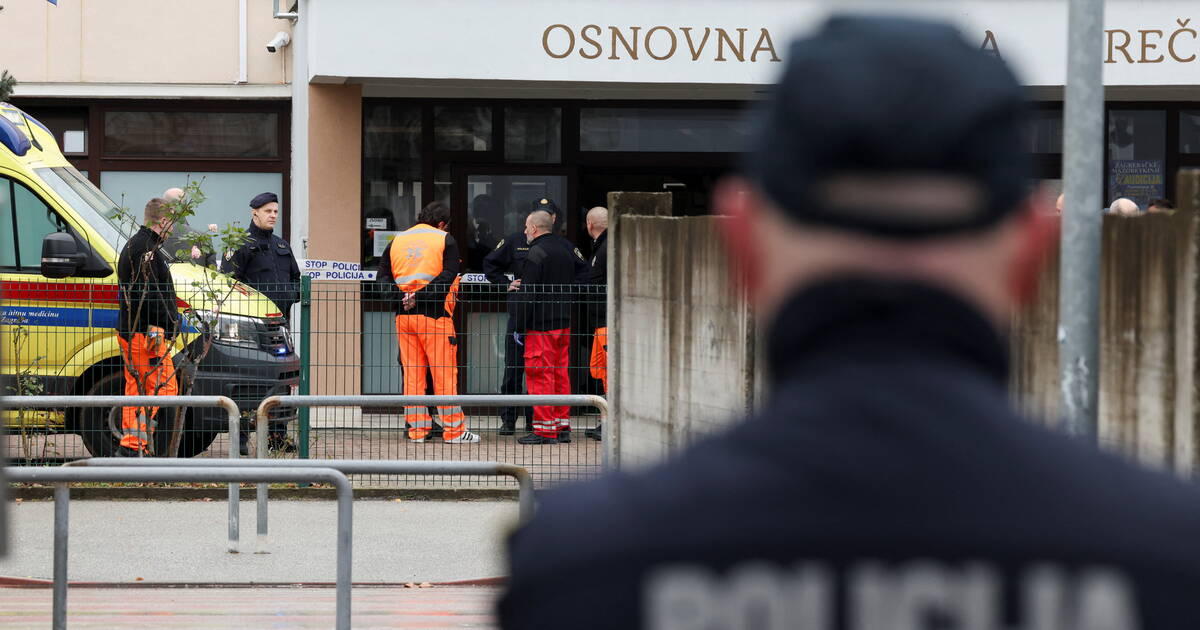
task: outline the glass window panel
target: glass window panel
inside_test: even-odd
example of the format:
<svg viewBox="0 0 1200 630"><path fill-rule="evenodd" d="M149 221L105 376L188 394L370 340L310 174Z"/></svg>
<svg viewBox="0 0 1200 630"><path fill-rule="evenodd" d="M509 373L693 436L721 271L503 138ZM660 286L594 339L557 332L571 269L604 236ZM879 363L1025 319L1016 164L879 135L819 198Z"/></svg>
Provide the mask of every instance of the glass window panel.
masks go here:
<svg viewBox="0 0 1200 630"><path fill-rule="evenodd" d="M86 151L86 131L80 130L68 130L63 132L62 149L63 153L68 154L84 154Z"/></svg>
<svg viewBox="0 0 1200 630"><path fill-rule="evenodd" d="M415 221L417 210L427 202L422 199L422 116L420 106L371 103L364 107L362 217L359 228L362 234L361 254L363 264L372 269L377 263L378 257L392 235L411 226Z"/></svg>
<svg viewBox="0 0 1200 630"><path fill-rule="evenodd" d="M1030 153L1047 154L1061 154L1063 145L1063 119L1062 112L1058 110L1036 110L1030 115L1025 138L1025 150Z"/></svg>
<svg viewBox="0 0 1200 630"><path fill-rule="evenodd" d="M567 187L567 177L558 175L469 175L467 179L468 224L467 264L470 271L481 271L483 257L493 249L501 238L523 238L524 223L536 200L550 197L564 212ZM565 216L558 218L560 229Z"/></svg>
<svg viewBox="0 0 1200 630"><path fill-rule="evenodd" d="M189 180L201 182L201 189L207 198L196 210L196 214L188 219L189 226L202 231L214 223L222 227L236 222L245 229L250 223L249 200L261 192L281 193L282 175L278 173L197 172L162 172L106 171L101 173L101 190L119 204L130 209L136 217L140 217L147 201L152 198L161 196L167 188L186 186ZM277 235L283 236L283 217L290 209L281 204L281 216L274 230ZM301 248L299 243L294 243L299 258Z"/></svg>
<svg viewBox="0 0 1200 630"><path fill-rule="evenodd" d="M1195 154L1200 153L1200 110L1180 111L1180 134L1179 141L1181 153L1190 154Z"/></svg>
<svg viewBox="0 0 1200 630"><path fill-rule="evenodd" d="M505 109L505 161L524 163L559 163L561 159L561 126L562 110L556 107L510 107Z"/></svg>
<svg viewBox="0 0 1200 630"><path fill-rule="evenodd" d="M50 210L49 206L22 184L14 182L13 204L16 215L19 263L22 269L40 269L41 244L44 237L57 231L57 217Z"/></svg>
<svg viewBox="0 0 1200 630"><path fill-rule="evenodd" d="M675 152L738 152L744 150L749 134L749 126L741 112L733 109L637 108L582 108L580 115L580 147L584 151Z"/></svg>
<svg viewBox="0 0 1200 630"><path fill-rule="evenodd" d="M273 158L279 156L278 114L249 112L178 112L110 111L105 113L104 152L108 156L138 157L182 156L189 157Z"/></svg>
<svg viewBox="0 0 1200 630"><path fill-rule="evenodd" d="M13 208L11 196L11 180L4 178L0 178L0 267L13 268L17 266L16 251L16 242L13 224Z"/></svg>
<svg viewBox="0 0 1200 630"><path fill-rule="evenodd" d="M435 149L439 151L492 151L492 111L490 107L463 106L434 106L435 142Z"/></svg>
<svg viewBox="0 0 1200 630"><path fill-rule="evenodd" d="M1109 112L1108 137L1109 158L1108 169L1108 203L1122 197L1132 199L1145 211L1151 200L1165 196L1165 167L1166 113L1161 110L1113 110Z"/></svg>

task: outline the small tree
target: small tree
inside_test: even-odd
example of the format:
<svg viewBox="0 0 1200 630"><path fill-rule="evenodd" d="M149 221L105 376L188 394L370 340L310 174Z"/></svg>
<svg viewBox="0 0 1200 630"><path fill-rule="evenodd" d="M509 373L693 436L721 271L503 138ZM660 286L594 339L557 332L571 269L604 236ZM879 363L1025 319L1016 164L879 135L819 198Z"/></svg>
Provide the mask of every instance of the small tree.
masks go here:
<svg viewBox="0 0 1200 630"><path fill-rule="evenodd" d="M11 96L17 84L17 80L6 70L0 72L0 102L7 101Z"/></svg>
<svg viewBox="0 0 1200 630"><path fill-rule="evenodd" d="M184 346L183 363L176 367L179 395L190 395L196 376L195 368L210 351L217 332L217 321L225 304L234 294L245 290L239 283L211 268L202 267L201 279L191 281L192 291L181 320L181 328L193 327L199 337ZM180 238L185 247L169 253L179 260L190 260L190 251L194 246L206 254L215 252L214 246L219 243L224 251L235 251L248 239L248 233L237 221L217 230L190 230ZM187 219L195 215L196 209L206 198L202 190L203 180L188 183L181 198L169 201L167 215L173 226L187 225ZM172 455L177 454L182 440L184 407L175 408L168 451ZM129 237L140 228L141 222L123 205L114 210L113 217L121 225L129 230ZM136 381L141 395L156 395L159 391L145 392L142 376L127 355L124 364ZM148 271L150 260L139 261L143 271ZM132 310L139 315L142 307L139 303ZM140 412L149 416L150 409L146 408ZM139 329L138 322L133 321L133 329ZM204 304L204 308L197 308L197 302Z"/></svg>

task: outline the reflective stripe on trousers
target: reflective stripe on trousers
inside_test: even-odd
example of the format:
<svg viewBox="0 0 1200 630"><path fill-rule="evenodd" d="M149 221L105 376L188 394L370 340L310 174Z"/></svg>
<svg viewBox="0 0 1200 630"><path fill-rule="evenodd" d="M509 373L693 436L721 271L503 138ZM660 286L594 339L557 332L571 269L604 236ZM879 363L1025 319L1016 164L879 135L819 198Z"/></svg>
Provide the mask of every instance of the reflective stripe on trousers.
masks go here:
<svg viewBox="0 0 1200 630"><path fill-rule="evenodd" d="M435 395L457 395L457 344L452 320L448 317L433 318L422 315L396 315L396 327L402 364L405 395L427 395L426 369L432 373ZM449 440L459 437L467 429L465 413L460 406L438 406L438 414L444 429L444 439ZM405 411L410 427L408 435L411 439L423 439L432 427L431 419L425 407L406 407Z"/></svg>
<svg viewBox="0 0 1200 630"><path fill-rule="evenodd" d="M174 396L178 393L173 363L169 355L170 347L164 340L152 345L146 334L136 333L127 341L118 335L124 367L125 381L124 393L129 396L146 395ZM159 408L122 407L121 426L124 434L120 441L121 446L136 450L146 450L156 427L155 416Z"/></svg>

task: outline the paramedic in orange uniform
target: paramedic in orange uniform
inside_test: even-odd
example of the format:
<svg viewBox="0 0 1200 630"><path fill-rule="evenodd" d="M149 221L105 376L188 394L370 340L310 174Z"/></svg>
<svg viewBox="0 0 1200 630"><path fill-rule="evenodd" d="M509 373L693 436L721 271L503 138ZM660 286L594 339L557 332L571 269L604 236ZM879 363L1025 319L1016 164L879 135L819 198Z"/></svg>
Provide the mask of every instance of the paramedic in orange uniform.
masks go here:
<svg viewBox="0 0 1200 630"><path fill-rule="evenodd" d="M125 369L125 395L176 395L178 391L173 363L170 355L171 339L178 333L179 319L176 296L169 266L160 247L173 230L167 200L153 197L144 209L144 224L122 249L118 262L118 297L119 307L118 340ZM117 455L135 457L149 453L149 444L155 430L158 408L123 407L121 423L123 432Z"/></svg>
<svg viewBox="0 0 1200 630"><path fill-rule="evenodd" d="M432 371L435 395L457 395L457 343L452 317L458 286L460 264L458 248L454 238L446 232L450 219L450 208L441 202L433 202L419 211L416 225L396 235L380 257L378 280L391 286L397 306L396 326L403 374L405 395L425 395L427 391L426 369ZM480 437L467 429L465 415L461 406L438 406L438 413L444 429L443 439L448 443L472 443L480 441ZM432 419L426 406L405 406L409 438L415 442L424 442L432 429Z"/></svg>

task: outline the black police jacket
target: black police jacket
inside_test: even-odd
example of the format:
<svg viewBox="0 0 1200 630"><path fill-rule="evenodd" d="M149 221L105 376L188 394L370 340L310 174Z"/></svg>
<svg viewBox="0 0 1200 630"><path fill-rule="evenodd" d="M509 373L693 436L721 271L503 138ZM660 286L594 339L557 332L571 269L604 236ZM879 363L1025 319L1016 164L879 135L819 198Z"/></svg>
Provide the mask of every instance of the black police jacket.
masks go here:
<svg viewBox="0 0 1200 630"><path fill-rule="evenodd" d="M847 280L816 287L799 294L783 309L771 330L768 350L774 390L762 410L728 432L703 440L667 463L638 474L613 474L584 485L546 492L536 517L510 539L511 578L498 608L502 628L828 628L1191 629L1200 618L1200 491L1173 478L1144 470L1090 445L1028 422L1010 408L1005 343L979 313L953 297L932 288Z"/></svg>
<svg viewBox="0 0 1200 630"><path fill-rule="evenodd" d="M523 263L529 251L529 245L525 236L522 232L517 232L504 237L484 259L483 264L483 271L488 282L494 285L506 286L511 282L504 274L512 274L514 278L519 277Z"/></svg>
<svg viewBox="0 0 1200 630"><path fill-rule="evenodd" d="M606 327L607 247L607 230L605 230L593 241L592 254L586 273L586 282L591 290L586 295L585 300L590 328Z"/></svg>
<svg viewBox="0 0 1200 630"><path fill-rule="evenodd" d="M119 255L117 268L118 278L118 333L127 339L133 334L147 332L150 326L162 327L169 338L178 332L179 318L176 294L166 255L161 250L163 238L149 228L144 226L128 240Z"/></svg>
<svg viewBox="0 0 1200 630"><path fill-rule="evenodd" d="M254 288L271 300L287 318L291 306L299 300L300 271L290 245L283 239L253 224L248 230L248 239L238 250L226 253L221 265L221 271Z"/></svg>
<svg viewBox="0 0 1200 630"><path fill-rule="evenodd" d="M578 276L577 269L586 264L581 255L565 238L552 234L543 234L532 241L526 258L522 265L520 277L521 285L519 290L513 293L514 330L518 332L559 330L571 327L571 308L575 301L575 285Z"/></svg>

